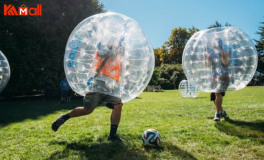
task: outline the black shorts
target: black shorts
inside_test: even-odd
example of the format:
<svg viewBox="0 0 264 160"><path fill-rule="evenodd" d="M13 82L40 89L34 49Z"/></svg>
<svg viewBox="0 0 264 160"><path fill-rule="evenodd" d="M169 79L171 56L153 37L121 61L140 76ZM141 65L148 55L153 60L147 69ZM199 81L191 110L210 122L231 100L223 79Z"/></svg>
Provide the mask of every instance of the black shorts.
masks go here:
<svg viewBox="0 0 264 160"><path fill-rule="evenodd" d="M215 93L211 93L211 97L210 95L211 99L211 101L215 101L216 98ZM225 92L221 92L221 95L224 96L225 96Z"/></svg>
<svg viewBox="0 0 264 160"><path fill-rule="evenodd" d="M84 108L87 109L95 109L97 106L102 105L106 105L108 108L113 109L115 104L119 104L122 103L121 99L116 97L104 94L102 93L93 92L86 94L86 96L84 98Z"/></svg>

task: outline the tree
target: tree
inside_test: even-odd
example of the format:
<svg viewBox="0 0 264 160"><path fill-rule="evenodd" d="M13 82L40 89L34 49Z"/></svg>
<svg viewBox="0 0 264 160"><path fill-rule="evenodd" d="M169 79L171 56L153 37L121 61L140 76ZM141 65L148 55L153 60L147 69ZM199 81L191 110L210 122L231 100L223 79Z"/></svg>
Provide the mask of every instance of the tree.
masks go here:
<svg viewBox="0 0 264 160"><path fill-rule="evenodd" d="M189 38L196 32L200 30L196 28L193 26L189 29L184 28L178 27L180 28L174 28L171 33L171 35L168 41L165 42L159 51L160 53L161 58L160 58L163 64L181 64L182 62L182 56L184 48Z"/></svg>
<svg viewBox="0 0 264 160"><path fill-rule="evenodd" d="M158 52L160 56L160 60L162 63L163 64L170 64L171 62L170 56L169 53L169 43L167 40L158 51Z"/></svg>
<svg viewBox="0 0 264 160"><path fill-rule="evenodd" d="M155 49L154 49L155 63L155 67L157 67L161 65L162 61L161 60L161 55L160 50L161 49L157 48Z"/></svg>
<svg viewBox="0 0 264 160"><path fill-rule="evenodd" d="M47 95L54 95L58 94L59 82L64 75L63 64L63 58L67 40L74 27L85 18L97 13L103 12L103 5L98 2L98 0L81 0L49 1L44 1L37 0L33 1L24 2L20 1L9 1L7 4L12 4L17 7L21 6L23 2L29 7L35 7L39 4L42 4L42 16L27 16L21 17L5 16L0 18L0 48L7 57L11 67L11 77L9 83L4 92L4 95L8 96L34 94L38 93L43 93ZM0 4L2 7L6 2L1 1Z"/></svg>
<svg viewBox="0 0 264 160"><path fill-rule="evenodd" d="M259 27L259 31L256 33L260 35L260 39L255 42L257 42L256 46L258 53L258 62L257 71L263 73L264 73L264 22L261 22L262 26Z"/></svg>
<svg viewBox="0 0 264 160"><path fill-rule="evenodd" d="M170 49L169 52L172 64L181 64L182 62L182 56L185 45L190 37L189 33L188 32L185 28L181 28L182 27L178 28L174 28L172 31L171 36L169 39L169 45Z"/></svg>
<svg viewBox="0 0 264 160"><path fill-rule="evenodd" d="M199 31L199 29L193 26L192 27L188 29L188 31L190 35L190 37L195 33Z"/></svg>
<svg viewBox="0 0 264 160"><path fill-rule="evenodd" d="M222 27L222 25L217 21L216 20L215 24L210 25L208 28L209 29L213 28ZM227 26L225 27L230 26L231 26L231 23L230 25L227 21L224 26Z"/></svg>

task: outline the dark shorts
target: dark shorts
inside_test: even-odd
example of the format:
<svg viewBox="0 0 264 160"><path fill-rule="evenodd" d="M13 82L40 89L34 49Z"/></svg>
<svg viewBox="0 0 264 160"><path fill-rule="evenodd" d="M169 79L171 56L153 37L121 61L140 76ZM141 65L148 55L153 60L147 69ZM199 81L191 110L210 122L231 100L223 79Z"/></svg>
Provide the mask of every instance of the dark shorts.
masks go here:
<svg viewBox="0 0 264 160"><path fill-rule="evenodd" d="M84 98L84 108L87 109L95 109L97 106L102 105L106 105L108 108L113 109L115 104L118 104L122 103L121 99L113 96L107 95L102 93L92 92L93 93L88 93Z"/></svg>
<svg viewBox="0 0 264 160"><path fill-rule="evenodd" d="M210 95L211 99L211 101L215 101L216 98L215 93L211 93L211 97ZM221 92L221 95L224 96L225 96L225 92Z"/></svg>
<svg viewBox="0 0 264 160"><path fill-rule="evenodd" d="M220 76L222 77L217 77L212 83L212 84L211 88L215 88L215 92L219 93L220 92L225 92L227 89L229 85L229 76Z"/></svg>

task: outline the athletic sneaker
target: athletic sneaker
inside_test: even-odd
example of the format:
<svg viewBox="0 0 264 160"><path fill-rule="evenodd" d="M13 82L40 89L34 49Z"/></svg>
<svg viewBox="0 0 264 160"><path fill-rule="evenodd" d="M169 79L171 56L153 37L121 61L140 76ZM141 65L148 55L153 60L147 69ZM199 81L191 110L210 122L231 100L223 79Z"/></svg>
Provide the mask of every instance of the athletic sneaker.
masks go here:
<svg viewBox="0 0 264 160"><path fill-rule="evenodd" d="M51 127L54 132L55 130L55 133L58 129L65 121L62 117L64 116L62 114L57 120L53 122Z"/></svg>
<svg viewBox="0 0 264 160"><path fill-rule="evenodd" d="M220 121L220 114L219 113L215 113L214 121Z"/></svg>
<svg viewBox="0 0 264 160"><path fill-rule="evenodd" d="M121 138L120 137L118 134L113 134L115 135L110 135L108 136L108 140L113 141L121 142L125 141Z"/></svg>
<svg viewBox="0 0 264 160"><path fill-rule="evenodd" d="M226 116L227 118L227 114L226 111L224 111L220 113L220 116L225 118Z"/></svg>

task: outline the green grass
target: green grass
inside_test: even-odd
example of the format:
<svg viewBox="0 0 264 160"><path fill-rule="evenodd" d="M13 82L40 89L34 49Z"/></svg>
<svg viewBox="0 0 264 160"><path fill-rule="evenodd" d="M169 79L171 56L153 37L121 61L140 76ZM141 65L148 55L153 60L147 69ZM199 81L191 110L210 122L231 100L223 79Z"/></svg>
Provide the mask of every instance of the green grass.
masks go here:
<svg viewBox="0 0 264 160"><path fill-rule="evenodd" d="M118 131L122 137L128 141L123 144L115 143L111 143L106 140L109 130L109 119L111 110L105 107L97 108L91 115L68 120L57 132L52 132L50 128L51 123L61 114L65 113L77 106L82 105L82 99L75 99L71 104L61 105L58 101L41 99L32 100L6 101L0 102L0 159L70 159L133 159L137 160L142 159L264 159L264 87L248 87L242 90L233 92L228 92L224 98L224 106L230 118L217 123L212 120L214 115L214 109L212 104L209 100L209 93L200 93L198 98L194 99L185 99L181 98L177 90L171 90L159 93L150 92L141 94L138 98L128 103L124 103L121 122ZM161 135L163 143L161 147L157 148L143 148L141 140L141 136L144 130L150 128L154 128L158 130Z"/></svg>

